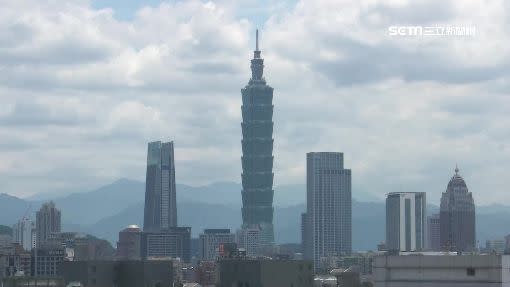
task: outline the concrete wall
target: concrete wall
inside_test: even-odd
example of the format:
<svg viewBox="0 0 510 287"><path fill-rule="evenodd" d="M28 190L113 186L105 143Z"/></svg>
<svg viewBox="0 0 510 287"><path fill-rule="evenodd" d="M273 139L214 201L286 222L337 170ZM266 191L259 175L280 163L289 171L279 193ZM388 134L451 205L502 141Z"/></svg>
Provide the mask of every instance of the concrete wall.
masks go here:
<svg viewBox="0 0 510 287"><path fill-rule="evenodd" d="M417 256L409 255L407 256L376 256L374 262L374 275L376 287L411 287L415 286L426 287L491 287L495 286L506 287L510 287L510 256L484 255L465 255L461 256L441 255L429 255Z"/></svg>
<svg viewBox="0 0 510 287"><path fill-rule="evenodd" d="M218 271L218 287L230 287L234 286L238 287L310 287L313 283L313 270L311 261L285 260L223 260L219 262Z"/></svg>

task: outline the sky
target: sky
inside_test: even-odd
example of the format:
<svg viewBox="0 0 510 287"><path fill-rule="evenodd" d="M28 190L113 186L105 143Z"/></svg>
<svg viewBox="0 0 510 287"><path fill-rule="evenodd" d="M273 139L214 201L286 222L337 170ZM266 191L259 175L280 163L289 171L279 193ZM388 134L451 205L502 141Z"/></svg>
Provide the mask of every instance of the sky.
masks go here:
<svg viewBox="0 0 510 287"><path fill-rule="evenodd" d="M240 90L249 80L255 28L260 29L262 56L265 60L265 79L274 89L275 185L306 183L306 153L312 151L336 151L344 153L345 165L353 173L353 195L365 193L381 199L389 192L400 191L427 192L428 202L437 203L457 164L478 204L501 203L510 199L510 132L510 2L502 0L485 1L465 0L370 0L232 1L78 0L74 1L4 0L0 5L0 191L23 198L42 193L66 193L89 190L121 178L144 180L147 142L155 140L173 140L175 144L176 178L180 184L201 185L219 181L240 182L241 99ZM476 27L475 36L393 36L388 33L391 26L453 27Z"/></svg>

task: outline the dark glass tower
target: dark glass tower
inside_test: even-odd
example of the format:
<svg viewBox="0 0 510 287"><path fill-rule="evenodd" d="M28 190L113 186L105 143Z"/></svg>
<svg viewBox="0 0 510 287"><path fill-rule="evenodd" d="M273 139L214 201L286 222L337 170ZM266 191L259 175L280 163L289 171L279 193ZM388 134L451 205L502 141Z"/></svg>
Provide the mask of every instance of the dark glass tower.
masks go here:
<svg viewBox="0 0 510 287"><path fill-rule="evenodd" d="M256 48L251 64L252 76L247 86L241 90L242 94L242 140L242 170L242 197L243 205L242 210L243 228L258 228L260 232L260 244L265 245L270 245L274 242L273 219L273 157L272 153L273 147L273 123L272 119L273 111L273 88L267 85L263 75L264 64L258 45L258 29L256 39Z"/></svg>
<svg viewBox="0 0 510 287"><path fill-rule="evenodd" d="M177 226L176 188L175 177L174 152L173 142L162 143L161 141L148 143L146 183L144 218L144 222L143 231L161 231Z"/></svg>
<svg viewBox="0 0 510 287"><path fill-rule="evenodd" d="M440 208L440 241L441 249L447 251L472 251L476 248L475 207L471 191L470 193L464 180L459 174L459 169L455 168L455 173L448 184L446 191L442 193Z"/></svg>

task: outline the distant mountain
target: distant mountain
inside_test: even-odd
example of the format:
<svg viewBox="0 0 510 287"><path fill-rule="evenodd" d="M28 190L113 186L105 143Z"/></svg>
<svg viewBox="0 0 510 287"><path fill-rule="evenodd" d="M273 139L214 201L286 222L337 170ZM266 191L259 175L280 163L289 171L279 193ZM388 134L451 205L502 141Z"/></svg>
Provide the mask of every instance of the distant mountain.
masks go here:
<svg viewBox="0 0 510 287"><path fill-rule="evenodd" d="M31 203L21 199L1 192L0 197L0 224L11 226L15 223L22 217L26 214L29 209Z"/></svg>
<svg viewBox="0 0 510 287"><path fill-rule="evenodd" d="M138 224L142 227L145 186L143 182L122 179L93 191L72 194L54 199L58 208L62 209L63 230L88 233L115 243L117 239L119 231L129 224ZM192 227L193 236L197 236L204 228L229 228L235 231L241 224L241 187L238 183L221 182L199 187L193 187L185 185L177 185L178 215L179 225ZM274 216L275 238L278 243L298 243L301 239L301 213L305 211L305 185L285 185L275 187L275 211ZM375 249L377 244L385 239L385 201L368 202L360 200L353 200L353 250L364 250ZM477 206L477 239L483 244L486 239L496 239L510 233L510 207L501 205ZM0 194L0 224L11 226L29 210L33 213L40 207L41 200L29 201L5 194ZM438 206L428 205L428 214L438 212Z"/></svg>
<svg viewBox="0 0 510 287"><path fill-rule="evenodd" d="M144 194L145 184L141 182L127 179L120 179L111 184L101 187L96 190L89 192L71 194L67 196L55 199L54 201L57 207L61 209L64 222L83 225L92 224L110 215L116 214L122 211L128 206L132 205L144 200Z"/></svg>

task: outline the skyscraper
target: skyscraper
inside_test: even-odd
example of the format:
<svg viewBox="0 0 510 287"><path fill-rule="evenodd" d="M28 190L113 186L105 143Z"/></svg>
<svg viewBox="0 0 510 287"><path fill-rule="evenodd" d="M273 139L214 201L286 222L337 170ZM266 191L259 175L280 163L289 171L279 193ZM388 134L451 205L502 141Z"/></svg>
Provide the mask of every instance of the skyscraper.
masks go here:
<svg viewBox="0 0 510 287"><path fill-rule="evenodd" d="M426 194L423 192L397 192L388 194L386 201L386 245L388 250L399 251L417 251L425 249L426 238Z"/></svg>
<svg viewBox="0 0 510 287"><path fill-rule="evenodd" d="M273 111L273 88L267 85L263 75L263 60L258 45L258 31L257 29L256 48L251 64L252 76L247 86L241 90L242 96L242 149L242 199L243 205L242 210L243 228L260 228L260 240L262 245L272 245L274 241L273 220L273 167L273 158L272 154L273 146L273 123L272 119Z"/></svg>
<svg viewBox="0 0 510 287"><path fill-rule="evenodd" d="M144 218L144 222L143 231L159 231L167 229L177 226L176 187L175 178L174 151L173 142L162 143L161 141L148 143L146 183Z"/></svg>
<svg viewBox="0 0 510 287"><path fill-rule="evenodd" d="M49 201L51 202L44 203L40 209L36 214L36 227L37 237L36 242L38 248L44 247L52 236L53 234L61 232L61 212L55 206L54 201Z"/></svg>
<svg viewBox="0 0 510 287"><path fill-rule="evenodd" d="M343 153L333 152L313 152L307 154L307 210L306 215L301 215L304 222L303 230L311 232L311 236L305 236L304 248L309 248L304 253L310 256L314 263L314 267L316 270L320 267L321 258L334 256L349 255L351 252L352 213L351 200L351 170L344 169L343 158Z"/></svg>
<svg viewBox="0 0 510 287"><path fill-rule="evenodd" d="M427 222L428 230L427 234L428 238L428 249L432 250L433 251L440 251L440 215L438 214L434 214L432 215L427 217Z"/></svg>
<svg viewBox="0 0 510 287"><path fill-rule="evenodd" d="M468 191L467 185L464 180L459 174L459 169L456 167L454 175L449 182L446 191L442 193L440 208L440 242L442 250L451 251L472 251L475 247L475 207L472 193Z"/></svg>

